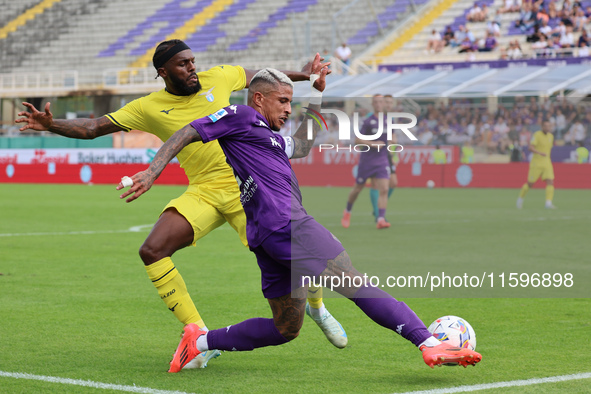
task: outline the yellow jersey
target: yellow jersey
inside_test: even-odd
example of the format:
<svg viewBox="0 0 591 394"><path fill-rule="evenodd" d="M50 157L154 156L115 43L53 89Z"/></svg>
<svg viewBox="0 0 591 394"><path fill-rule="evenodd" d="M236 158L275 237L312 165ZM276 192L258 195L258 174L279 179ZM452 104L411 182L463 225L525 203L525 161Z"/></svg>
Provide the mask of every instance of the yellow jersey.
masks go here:
<svg viewBox="0 0 591 394"><path fill-rule="evenodd" d="M534 152L530 164L530 165L535 166L544 166L551 165L551 160L550 155L552 147L553 147L554 137L552 133L545 134L543 131L540 130L535 132L531 140L530 145L534 147L538 151L547 155L545 156L535 153Z"/></svg>
<svg viewBox="0 0 591 394"><path fill-rule="evenodd" d="M202 88L199 92L189 96L179 96L169 93L164 89L132 101L120 109L106 116L114 123L126 130L141 130L155 135L165 142L177 131L196 119L209 115L230 104L229 99L232 92L246 88L246 75L244 69L239 66L220 65L206 71L197 73L198 78ZM177 157L189 180L190 184L197 184L208 183L216 180L227 182L228 178L235 182L232 171L227 163L223 151L216 140L206 144L199 142L191 143L178 153Z"/></svg>

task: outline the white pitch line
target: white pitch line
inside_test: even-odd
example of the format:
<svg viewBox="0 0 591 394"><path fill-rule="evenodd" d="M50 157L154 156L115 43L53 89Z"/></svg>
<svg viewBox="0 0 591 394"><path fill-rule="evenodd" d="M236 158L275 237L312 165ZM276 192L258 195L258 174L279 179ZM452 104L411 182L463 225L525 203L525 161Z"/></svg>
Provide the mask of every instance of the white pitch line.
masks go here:
<svg viewBox="0 0 591 394"><path fill-rule="evenodd" d="M136 386L131 386L103 383L86 380L82 380L56 377L30 374L26 373L16 373L0 371L0 377L6 377L20 379L46 381L44 382L65 384L102 389L114 390L126 392L152 394L190 394L185 392L162 390Z"/></svg>
<svg viewBox="0 0 591 394"><path fill-rule="evenodd" d="M134 226L128 229L122 230L105 230L97 231L93 230L81 231L57 232L41 232L19 233L0 233L0 237L8 237L31 236L45 236L49 235L52 236L75 235L92 235L99 234L122 233L128 233L133 232L148 231L152 228L153 224L148 225Z"/></svg>
<svg viewBox="0 0 591 394"><path fill-rule="evenodd" d="M461 386L449 388L415 391L404 393L402 394L443 394L452 393L469 392L488 389L495 389L507 387L526 386L538 384L559 382L583 379L591 379L591 373L580 373L578 374L566 375L543 378L536 378L524 380L519 380L482 384Z"/></svg>

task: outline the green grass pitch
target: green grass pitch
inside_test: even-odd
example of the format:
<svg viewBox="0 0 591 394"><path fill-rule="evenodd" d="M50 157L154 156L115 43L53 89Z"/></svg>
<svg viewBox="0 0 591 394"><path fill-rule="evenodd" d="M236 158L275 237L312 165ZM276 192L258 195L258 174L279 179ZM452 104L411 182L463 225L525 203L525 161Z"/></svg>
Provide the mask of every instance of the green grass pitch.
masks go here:
<svg viewBox="0 0 591 394"><path fill-rule="evenodd" d="M344 230L339 224L348 188L304 188L304 207L344 243L357 269L385 280L386 276L442 274L479 276L494 273L494 287L447 289L384 289L406 302L428 326L435 318L452 313L467 319L474 327L483 361L474 368L444 367L431 370L423 362L418 349L394 333L374 324L348 300L327 295L326 306L347 330L350 345L342 351L331 346L317 327L307 316L299 338L285 345L246 352L225 352L205 369L167 374L168 362L178 343L181 325L162 303L148 279L137 251L163 206L185 188L158 186L132 204L121 202L114 186L0 184L0 370L163 390L191 392L272 392L394 393L591 372L591 326L589 225L591 217L588 191L556 190L555 212L543 209L543 190L531 190L520 212L514 206L518 190L492 189L397 189L391 199L387 216L394 226L388 230L375 230L366 191L354 206L351 228ZM270 309L260 290L260 278L254 255L241 245L234 231L225 224L194 246L175 253L173 258L209 328L224 327L251 317L271 317ZM0 393L103 393L116 391L0 376ZM573 273L572 288L556 287L500 288L500 273ZM587 392L590 380L579 380L481 392Z"/></svg>

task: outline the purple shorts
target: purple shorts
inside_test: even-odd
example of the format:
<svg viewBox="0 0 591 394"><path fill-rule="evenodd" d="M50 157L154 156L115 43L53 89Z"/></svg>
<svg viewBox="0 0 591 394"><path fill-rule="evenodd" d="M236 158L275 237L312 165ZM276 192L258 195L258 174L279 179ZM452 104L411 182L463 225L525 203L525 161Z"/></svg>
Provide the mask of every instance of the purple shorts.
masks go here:
<svg viewBox="0 0 591 394"><path fill-rule="evenodd" d="M357 184L364 184L369 178L388 179L390 176L390 168L388 164L387 160L380 161L376 162L360 162L358 166L356 181Z"/></svg>
<svg viewBox="0 0 591 394"><path fill-rule="evenodd" d="M309 215L299 220L291 221L287 226L274 232L258 246L250 249L255 253L261 273L262 290L265 298L277 298L290 293L301 286L303 276L315 277L326 269L328 260L335 258L345 250L339 240Z"/></svg>

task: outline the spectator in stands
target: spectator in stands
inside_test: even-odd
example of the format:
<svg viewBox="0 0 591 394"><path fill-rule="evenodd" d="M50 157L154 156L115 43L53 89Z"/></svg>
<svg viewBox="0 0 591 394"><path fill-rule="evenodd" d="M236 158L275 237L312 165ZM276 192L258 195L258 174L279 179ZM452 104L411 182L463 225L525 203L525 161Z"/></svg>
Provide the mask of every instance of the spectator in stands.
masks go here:
<svg viewBox="0 0 591 394"><path fill-rule="evenodd" d="M531 4L526 1L523 5L520 15L519 21L516 21L515 26L521 29L522 32L524 33L529 29L534 26L536 21L535 16L536 18L536 13L533 12Z"/></svg>
<svg viewBox="0 0 591 394"><path fill-rule="evenodd" d="M480 18L479 22L484 22L488 19L489 15L489 9L487 4L485 3L483 3L481 9Z"/></svg>
<svg viewBox="0 0 591 394"><path fill-rule="evenodd" d="M454 38L454 33L451 27L451 26L448 25L445 30L443 36L444 45L446 46L450 45L451 42Z"/></svg>
<svg viewBox="0 0 591 394"><path fill-rule="evenodd" d="M522 51L518 41L514 40L509 42L509 46L506 51L508 59L513 60L517 59L521 59L523 55Z"/></svg>
<svg viewBox="0 0 591 394"><path fill-rule="evenodd" d="M504 6L499 9L500 14L501 13L508 13L519 12L521 4L514 0L505 0L504 2Z"/></svg>
<svg viewBox="0 0 591 394"><path fill-rule="evenodd" d="M526 42L534 43L538 42L541 38L541 34L542 35L544 34L540 32L540 28L536 25L535 27L534 25L534 32L526 37Z"/></svg>
<svg viewBox="0 0 591 394"><path fill-rule="evenodd" d="M549 26L549 21L544 19L541 23L539 27L539 31L540 33L545 35L547 39L552 33L552 29L550 25Z"/></svg>
<svg viewBox="0 0 591 394"><path fill-rule="evenodd" d="M555 21L559 19L559 13L557 9L556 8L556 3L555 1L551 1L548 5L548 13L550 20Z"/></svg>
<svg viewBox="0 0 591 394"><path fill-rule="evenodd" d="M492 36L499 37L500 35L500 24L499 24L495 21L490 21L488 22L487 23L487 33L490 33L494 35Z"/></svg>
<svg viewBox="0 0 591 394"><path fill-rule="evenodd" d="M475 45L475 40L474 36L469 29L466 29L466 33L464 38L460 45L460 48L459 53L468 53L477 50L477 48Z"/></svg>
<svg viewBox="0 0 591 394"><path fill-rule="evenodd" d="M573 11L573 5L571 1L569 0L564 0L564 1L561 8L559 16L563 19L569 19L571 15L572 9Z"/></svg>
<svg viewBox="0 0 591 394"><path fill-rule="evenodd" d="M575 43L573 31L573 27L571 26L567 26L566 29L565 33L560 37L559 41L561 48L571 48L575 47Z"/></svg>
<svg viewBox="0 0 591 394"><path fill-rule="evenodd" d="M334 52L335 57L345 64L347 66L349 66L352 53L351 49L349 48L345 42L343 42L340 46L335 49L335 54Z"/></svg>
<svg viewBox="0 0 591 394"><path fill-rule="evenodd" d="M564 135L564 139L567 144L571 145L575 145L580 142L584 142L586 138L586 131L579 117L576 117L573 123L568 132Z"/></svg>
<svg viewBox="0 0 591 394"><path fill-rule="evenodd" d="M484 43L484 47L478 48L479 53L480 52L490 52L494 50L497 46L497 41L495 38L494 34L490 32L488 32L487 36Z"/></svg>
<svg viewBox="0 0 591 394"><path fill-rule="evenodd" d="M461 44L466 36L466 30L464 25L459 25L458 30L454 32L454 38L450 42L451 47L454 48L461 45Z"/></svg>
<svg viewBox="0 0 591 394"><path fill-rule="evenodd" d="M572 17L573 25L573 30L575 31L579 31L584 30L584 26L587 22L587 18L582 8L578 7L577 8L577 9L573 18Z"/></svg>
<svg viewBox="0 0 591 394"><path fill-rule="evenodd" d="M444 45L444 42L439 32L438 33L436 29L433 29L430 37L428 41L427 50L428 53L436 53L440 52Z"/></svg>
<svg viewBox="0 0 591 394"><path fill-rule="evenodd" d="M579 48L578 51L577 56L580 57L588 57L590 56L590 52L589 48L586 43L582 43Z"/></svg>
<svg viewBox="0 0 591 394"><path fill-rule="evenodd" d="M584 43L587 47L589 46L589 42L590 40L586 29L582 29L581 34L578 40L577 47L579 47L579 48L583 46Z"/></svg>
<svg viewBox="0 0 591 394"><path fill-rule="evenodd" d="M470 22L479 22L483 21L482 16L482 10L478 5L477 3L474 3L473 7L469 11L466 16L466 19Z"/></svg>
<svg viewBox="0 0 591 394"><path fill-rule="evenodd" d="M531 47L535 53L535 57L545 57L549 56L549 54L547 50L548 46L548 44L547 37L543 34L541 34L540 40L536 42L531 45Z"/></svg>

